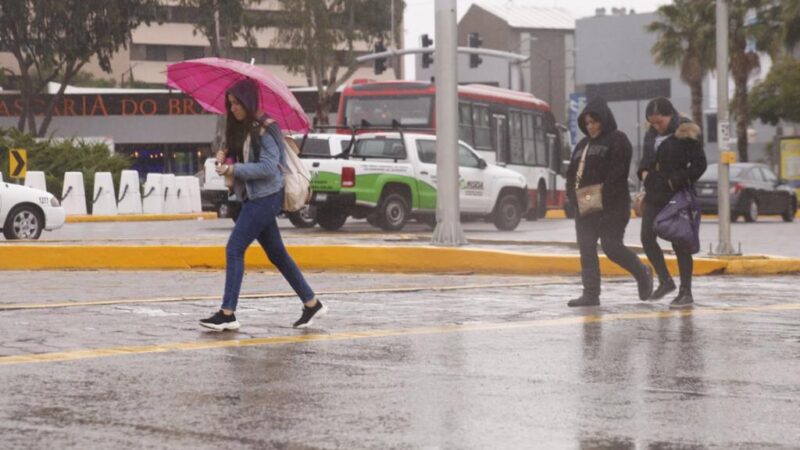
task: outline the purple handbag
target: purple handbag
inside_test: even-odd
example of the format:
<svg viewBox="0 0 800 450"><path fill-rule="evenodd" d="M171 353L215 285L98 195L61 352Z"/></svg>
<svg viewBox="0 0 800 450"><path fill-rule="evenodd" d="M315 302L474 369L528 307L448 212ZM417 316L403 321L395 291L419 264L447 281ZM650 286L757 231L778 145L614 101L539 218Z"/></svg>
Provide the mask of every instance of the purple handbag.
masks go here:
<svg viewBox="0 0 800 450"><path fill-rule="evenodd" d="M694 193L688 189L682 189L674 194L670 201L657 215L654 222L654 231L658 237L671 242L677 246L689 249L692 254L700 252L699 231L701 213L696 203Z"/></svg>

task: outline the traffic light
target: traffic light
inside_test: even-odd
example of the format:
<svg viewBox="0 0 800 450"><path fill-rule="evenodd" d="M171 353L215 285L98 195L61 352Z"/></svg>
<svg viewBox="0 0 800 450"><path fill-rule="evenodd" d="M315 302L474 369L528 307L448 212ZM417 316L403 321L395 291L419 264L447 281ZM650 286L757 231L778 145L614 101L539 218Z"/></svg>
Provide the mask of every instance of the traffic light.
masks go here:
<svg viewBox="0 0 800 450"><path fill-rule="evenodd" d="M433 54L430 52L424 52L422 55L422 68L428 68L433 62ZM428 34L423 34L421 37L421 46L424 48L430 47L433 43L433 40L429 38Z"/></svg>
<svg viewBox="0 0 800 450"><path fill-rule="evenodd" d="M379 58L374 60L374 74L378 75L382 74L386 69L387 58ZM383 41L377 41L374 46L374 53L380 53L386 51Z"/></svg>
<svg viewBox="0 0 800 450"><path fill-rule="evenodd" d="M478 48L482 46L482 41L479 36L478 32L468 33L468 46L472 48ZM477 54L470 54L469 64L470 68L475 68L479 66L482 62L482 58Z"/></svg>

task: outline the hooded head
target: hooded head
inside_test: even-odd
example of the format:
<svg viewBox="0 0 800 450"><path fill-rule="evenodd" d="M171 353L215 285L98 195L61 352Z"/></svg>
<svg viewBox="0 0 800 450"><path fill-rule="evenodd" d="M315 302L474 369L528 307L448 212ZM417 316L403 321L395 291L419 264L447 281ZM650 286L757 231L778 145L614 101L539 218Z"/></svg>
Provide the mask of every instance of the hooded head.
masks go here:
<svg viewBox="0 0 800 450"><path fill-rule="evenodd" d="M613 115L605 100L601 98L597 97L588 102L588 103L581 113L578 118L578 125L584 135L589 136L589 133L586 127L585 121L587 116L591 115L594 120L600 122L601 126L600 136L602 136L617 130L617 124Z"/></svg>
<svg viewBox="0 0 800 450"><path fill-rule="evenodd" d="M663 135L673 132L679 124L680 116L670 101L664 97L659 97L650 101L645 108L645 118L655 130L659 134Z"/></svg>
<svg viewBox="0 0 800 450"><path fill-rule="evenodd" d="M226 142L229 151L235 156L237 161L243 162L243 151L242 147L246 137L249 133L251 137L251 141L255 143L256 135L256 116L259 106L259 93L258 88L255 82L248 77L237 82L226 91L226 108L227 112L226 131ZM244 120L237 120L232 112L229 95L235 97L246 112L246 116Z"/></svg>
<svg viewBox="0 0 800 450"><path fill-rule="evenodd" d="M226 94L233 95L247 111L249 117L255 117L257 111L259 107L259 92L256 84L251 78L246 78L237 82L229 88ZM226 107L229 112L230 110L230 104L226 95Z"/></svg>

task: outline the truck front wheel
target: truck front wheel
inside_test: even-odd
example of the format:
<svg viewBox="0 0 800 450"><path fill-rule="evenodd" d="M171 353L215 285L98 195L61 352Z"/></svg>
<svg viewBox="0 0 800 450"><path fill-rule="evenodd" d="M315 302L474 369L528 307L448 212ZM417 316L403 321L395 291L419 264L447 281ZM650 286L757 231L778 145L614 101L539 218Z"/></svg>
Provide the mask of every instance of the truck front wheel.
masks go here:
<svg viewBox="0 0 800 450"><path fill-rule="evenodd" d="M409 216L409 209L408 202L404 196L398 193L394 192L386 195L382 200L379 205L377 213L378 224L383 230L390 231L398 231L402 229L408 220Z"/></svg>
<svg viewBox="0 0 800 450"><path fill-rule="evenodd" d="M323 229L330 231L335 231L340 229L346 221L348 217L348 213L332 208L318 208L316 215L316 220Z"/></svg>
<svg viewBox="0 0 800 450"><path fill-rule="evenodd" d="M514 230L518 225L522 216L522 209L520 201L518 197L511 193L506 193L501 196L496 206L494 214L494 223L497 229L507 231Z"/></svg>

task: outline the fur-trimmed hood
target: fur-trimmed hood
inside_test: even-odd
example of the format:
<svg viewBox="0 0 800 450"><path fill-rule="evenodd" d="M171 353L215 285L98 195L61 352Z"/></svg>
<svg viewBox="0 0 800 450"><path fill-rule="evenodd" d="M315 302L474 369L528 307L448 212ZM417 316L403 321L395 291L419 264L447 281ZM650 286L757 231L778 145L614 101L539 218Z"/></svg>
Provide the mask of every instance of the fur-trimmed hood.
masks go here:
<svg viewBox="0 0 800 450"><path fill-rule="evenodd" d="M677 128L674 134L676 138L681 139L686 139L699 140L701 134L701 130L699 126L693 122L690 121L686 122L682 122Z"/></svg>

